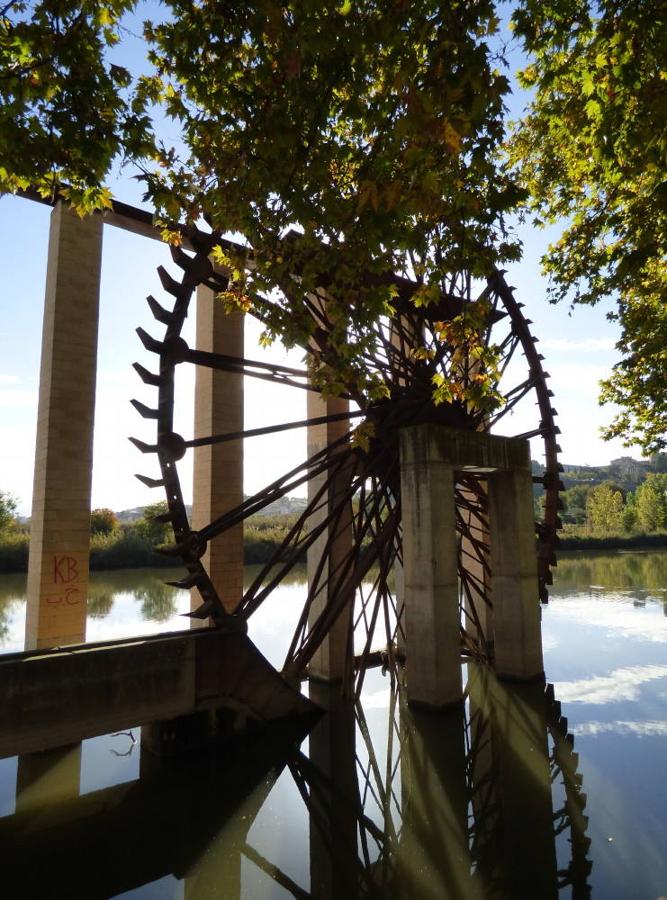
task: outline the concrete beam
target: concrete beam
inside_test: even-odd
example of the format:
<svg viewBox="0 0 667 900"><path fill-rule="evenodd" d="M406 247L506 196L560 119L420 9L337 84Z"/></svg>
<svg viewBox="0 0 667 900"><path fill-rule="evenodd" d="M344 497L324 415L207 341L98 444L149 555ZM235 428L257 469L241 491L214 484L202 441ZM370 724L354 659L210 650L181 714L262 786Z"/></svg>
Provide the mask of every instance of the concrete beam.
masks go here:
<svg viewBox="0 0 667 900"><path fill-rule="evenodd" d="M292 688L278 674L246 636L209 629L125 641L82 645L58 651L9 654L0 658L0 757L59 747L87 738L148 723L229 707L262 722L315 712L317 707Z"/></svg>

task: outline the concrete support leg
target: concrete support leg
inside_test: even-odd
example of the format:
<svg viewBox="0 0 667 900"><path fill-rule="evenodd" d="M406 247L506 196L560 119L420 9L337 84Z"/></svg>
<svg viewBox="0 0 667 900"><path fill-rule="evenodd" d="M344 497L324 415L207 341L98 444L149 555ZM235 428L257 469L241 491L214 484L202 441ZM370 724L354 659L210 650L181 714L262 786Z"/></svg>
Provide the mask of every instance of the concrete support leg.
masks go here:
<svg viewBox="0 0 667 900"><path fill-rule="evenodd" d="M215 445L196 448L194 452L193 510L193 527L196 531L243 501L243 444L240 439ZM198 437L242 431L244 422L243 375L198 367L196 374L194 435ZM209 288L200 286L197 295L196 345L198 349L238 357L244 357L244 318L241 312L226 313ZM203 562L226 609L232 612L241 600L243 589L243 524L224 532L224 538L209 544ZM192 609L201 604L199 595L193 590Z"/></svg>
<svg viewBox="0 0 667 900"><path fill-rule="evenodd" d="M26 650L82 642L85 636L89 559L92 460L102 229L101 216L92 216L82 219L59 203L52 212L50 231L42 345L28 584L27 589Z"/></svg>
<svg viewBox="0 0 667 900"><path fill-rule="evenodd" d="M440 708L462 702L461 647L457 573L457 545L454 494L454 469L439 456L437 443L430 440L428 431L421 429L404 429L401 434L401 500L402 504L404 581L407 645L407 678L409 702L434 708Z"/></svg>
<svg viewBox="0 0 667 900"><path fill-rule="evenodd" d="M515 469L495 472L489 479L489 510L493 607L494 613L495 665L498 675L524 680L541 677L543 673L541 633L541 613L538 596L537 567L532 492L532 479L530 471Z"/></svg>
<svg viewBox="0 0 667 900"><path fill-rule="evenodd" d="M313 528L326 517L331 522L309 549L307 557L308 584L311 591L318 591L311 608L310 623L317 619L331 599L330 594L340 576L352 545L351 503L346 503L340 508L342 495L348 483L344 470L334 479L326 472L308 482L308 500L312 500L329 480L329 484L321 498L319 511L310 519ZM348 657L351 652L351 619L353 610L351 605L338 618L310 662L309 675L328 681L338 681L344 679ZM345 434L349 428L349 420L343 420L308 427L308 457L316 454ZM309 391L307 413L309 418L345 413L349 410L349 401L337 398L322 399L318 394ZM328 555L324 565L320 565L323 556L328 550Z"/></svg>

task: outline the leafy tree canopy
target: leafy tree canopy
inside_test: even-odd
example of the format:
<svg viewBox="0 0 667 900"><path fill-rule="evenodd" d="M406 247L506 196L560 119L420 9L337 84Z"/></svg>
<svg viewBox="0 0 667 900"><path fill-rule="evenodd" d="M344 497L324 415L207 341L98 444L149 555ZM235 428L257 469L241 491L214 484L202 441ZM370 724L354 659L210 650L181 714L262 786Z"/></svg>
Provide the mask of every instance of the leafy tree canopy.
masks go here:
<svg viewBox="0 0 667 900"><path fill-rule="evenodd" d="M16 498L11 493L0 490L0 533L14 523L17 506Z"/></svg>
<svg viewBox="0 0 667 900"><path fill-rule="evenodd" d="M603 386L601 400L620 404L620 413L606 431L606 437L621 436L651 452L667 444L667 186L665 182L667 89L665 6L648 0L525 0L514 10L513 23L531 59L522 76L523 84L534 91L528 114L516 127L510 153L530 196L530 207L546 222L568 222L564 232L542 260L551 280L551 299L593 304L606 296L618 300L616 314L622 333L618 346L624 356Z"/></svg>
<svg viewBox="0 0 667 900"><path fill-rule="evenodd" d="M100 534L105 535L110 534L118 528L119 524L117 516L111 509L105 508L98 508L91 511L91 534Z"/></svg>
<svg viewBox="0 0 667 900"><path fill-rule="evenodd" d="M360 352L371 338L367 325L392 308L393 290L382 277L389 269L419 279L415 302L428 303L463 268L484 276L492 265L519 256L504 221L524 196L521 179L544 218L568 217L572 222L547 259L555 300L573 293L578 302L593 302L610 293L618 297L625 355L605 389L605 397L620 402L624 411L608 433L640 438L648 449L663 445L666 415L664 268L664 190L659 179L665 151L660 18L653 3L623 0L594 7L586 0L516 0L513 23L533 61L523 79L536 90L533 106L511 145L512 173L499 154L505 138L503 101L510 88L498 48L495 0L389 0L342 0L339 6L319 0L257 0L229 5L218 0L168 0L162 21L144 25L150 65L135 75L113 61L123 15L134 6L133 0L10 0L0 16L0 190L36 187L45 194L67 181L67 198L83 211L109 203L105 180L113 159L125 156L140 165L147 193L172 240L174 222L206 220L213 231L239 233L254 252L253 265L221 252L218 261L238 276L228 301L262 304L268 332L304 346L313 326L304 301L309 289L327 287L334 346L342 365L364 380ZM178 145L164 144L152 133L151 114L158 108L177 125ZM467 340L471 323L460 324Z"/></svg>

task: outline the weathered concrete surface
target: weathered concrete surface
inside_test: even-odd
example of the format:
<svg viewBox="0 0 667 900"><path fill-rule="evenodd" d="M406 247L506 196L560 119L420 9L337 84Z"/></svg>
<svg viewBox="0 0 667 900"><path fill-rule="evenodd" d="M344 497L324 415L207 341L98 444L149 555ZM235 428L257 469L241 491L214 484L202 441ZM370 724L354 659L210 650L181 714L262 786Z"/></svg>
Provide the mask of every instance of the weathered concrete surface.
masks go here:
<svg viewBox="0 0 667 900"><path fill-rule="evenodd" d="M86 738L153 722L226 707L238 710L252 719L267 722L290 716L312 713L317 707L288 685L246 636L206 629L115 643L89 644L56 651L13 654L0 658L0 757L63 746Z"/></svg>
<svg viewBox="0 0 667 900"><path fill-rule="evenodd" d="M99 298L102 242L102 218L95 215L82 219L59 202L51 216L43 327L26 616L26 646L30 649L82 642L85 638L90 530L90 508Z"/></svg>
<svg viewBox="0 0 667 900"><path fill-rule="evenodd" d="M478 432L467 431L439 425L420 425L402 430L401 458L412 465L423 465L430 461L437 462L451 466L458 471L472 471L489 472L499 470L531 471L529 444L526 440Z"/></svg>
<svg viewBox="0 0 667 900"><path fill-rule="evenodd" d="M235 440L194 449L192 527L197 531L243 501L243 441ZM194 430L195 438L242 431L244 426L244 391L242 374L216 370L198 365L196 372ZM240 358L244 357L244 315L239 312L226 314L222 302L216 301L213 290L201 285L197 291L196 334L196 349ZM243 523L239 524L225 532L223 537L208 544L203 562L225 608L231 613L239 605L243 592ZM198 592L193 589L192 608L196 609L202 602ZM199 626L200 620L193 619L193 626Z"/></svg>
<svg viewBox="0 0 667 900"><path fill-rule="evenodd" d="M407 677L409 701L436 708L461 701L460 628L455 496L456 473L470 470L486 476L489 498L490 579L483 578L493 601L493 613L485 613L481 625L487 639L493 642L497 672L503 676L527 680L543 675L535 535L532 501L532 481L529 446L525 440L430 425L401 429L400 441L406 624L407 628ZM482 564L478 561L476 575L483 576Z"/></svg>
<svg viewBox="0 0 667 900"><path fill-rule="evenodd" d="M500 676L525 680L543 677L543 663L541 633L541 608L539 603L537 561L531 473L523 471L495 472L489 479L489 517L491 556L491 596L493 607L493 617L495 668Z"/></svg>
<svg viewBox="0 0 667 900"><path fill-rule="evenodd" d="M439 709L462 701L461 646L457 572L457 543L454 498L454 471L452 466L432 456L422 442L429 433L417 428L401 431L401 499L403 535L404 602L405 606L407 651L407 688L409 702Z"/></svg>

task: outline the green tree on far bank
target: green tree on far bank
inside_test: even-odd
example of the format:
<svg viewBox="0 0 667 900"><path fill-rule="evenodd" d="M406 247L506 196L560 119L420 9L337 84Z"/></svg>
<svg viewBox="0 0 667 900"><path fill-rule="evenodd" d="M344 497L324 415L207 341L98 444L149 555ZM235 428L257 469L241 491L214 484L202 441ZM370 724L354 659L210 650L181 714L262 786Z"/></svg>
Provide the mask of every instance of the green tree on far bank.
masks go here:
<svg viewBox="0 0 667 900"><path fill-rule="evenodd" d="M0 490L0 534L16 523L16 518L17 502L15 497L11 493Z"/></svg>
<svg viewBox="0 0 667 900"><path fill-rule="evenodd" d="M91 511L91 535L99 534L103 535L110 534L119 528L119 522L117 516L111 509L105 508L98 508Z"/></svg>
<svg viewBox="0 0 667 900"><path fill-rule="evenodd" d="M588 495L586 508L588 529L594 534L599 535L611 533L617 533L622 530L624 501L621 492L606 484L601 484L592 489Z"/></svg>
<svg viewBox="0 0 667 900"><path fill-rule="evenodd" d="M639 487L636 492L636 510L637 524L643 531L651 532L663 529L667 523L667 474L652 474Z"/></svg>
<svg viewBox="0 0 667 900"><path fill-rule="evenodd" d="M166 501L160 501L144 507L142 516L133 526L133 530L149 541L152 546L156 547L166 543L172 539L172 531L171 524L160 521L159 517L168 514L168 505Z"/></svg>

